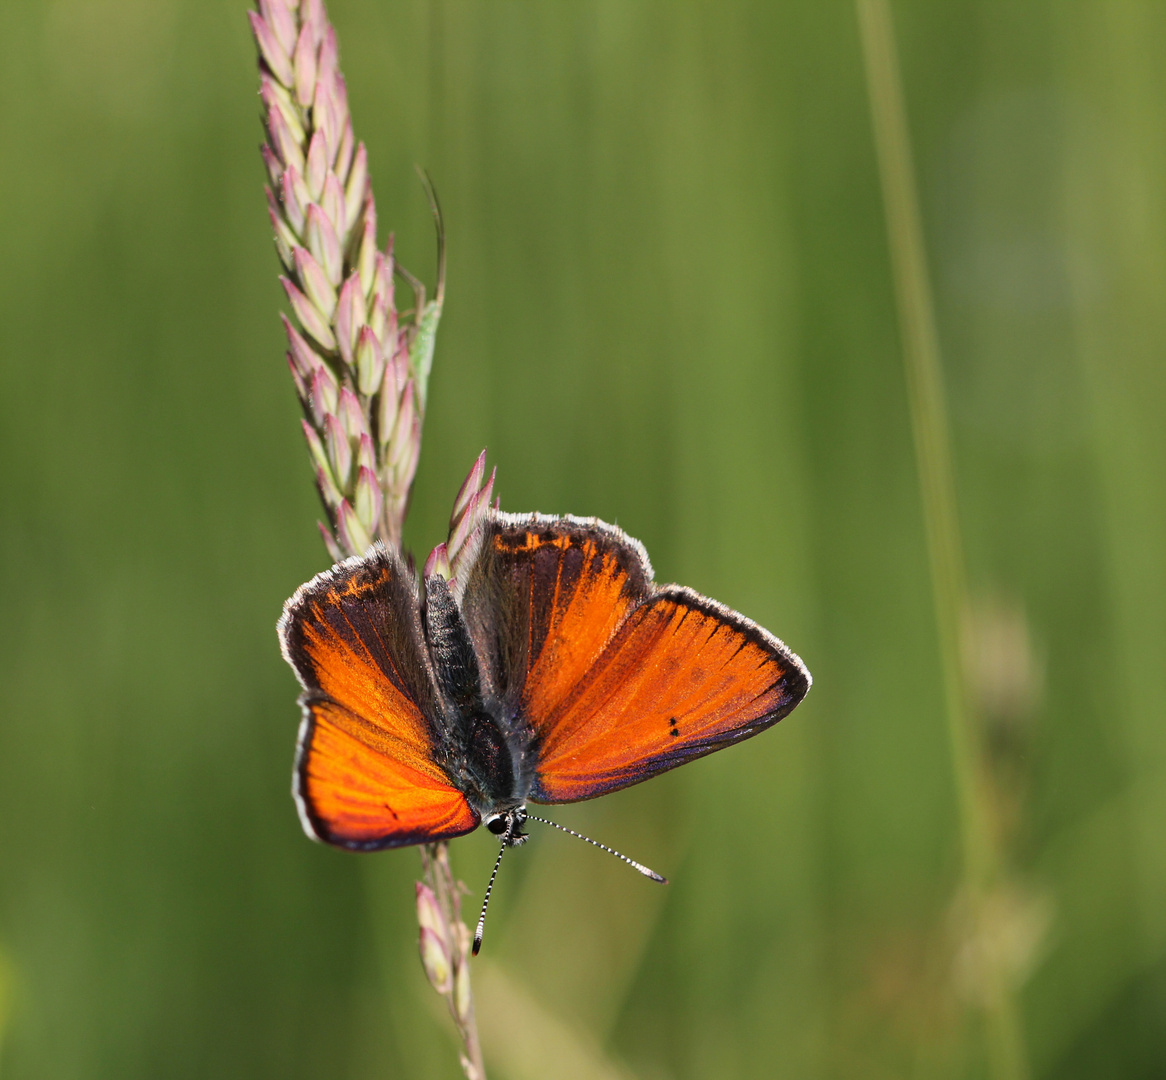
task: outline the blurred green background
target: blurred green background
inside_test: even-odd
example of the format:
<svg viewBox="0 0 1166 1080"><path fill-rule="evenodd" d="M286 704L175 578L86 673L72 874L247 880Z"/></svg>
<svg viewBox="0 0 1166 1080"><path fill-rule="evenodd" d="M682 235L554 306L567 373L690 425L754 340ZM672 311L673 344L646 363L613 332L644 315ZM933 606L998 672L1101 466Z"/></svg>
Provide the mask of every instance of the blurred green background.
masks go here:
<svg viewBox="0 0 1166 1080"><path fill-rule="evenodd" d="M601 515L645 541L660 579L686 583L755 617L802 653L817 681L808 701L773 733L628 791L556 815L669 875L665 890L562 835L542 833L503 869L477 974L478 1005L492 1078L988 1078L976 943L967 937L955 799L915 463L856 17L851 3L422 2L333 0L357 134L368 142L382 225L393 225L404 264L432 279L432 229L412 164L430 169L446 208L450 285L410 532L421 555L442 536L452 496L480 447L489 447L505 509ZM283 300L262 195L256 68L241 0L9 0L0 7L0 589L0 1078L457 1077L452 1031L416 962L412 850L358 858L307 842L288 796L297 689L277 650L273 625L286 595L326 563L277 313ZM992 950L1018 999L1032 1078L1166 1077L1166 484L1166 8L1152 0L900 0L894 8L939 323L970 590L968 665L991 769L981 794L1008 872L992 901ZM453 861L476 907L496 842L485 834L454 842Z"/></svg>

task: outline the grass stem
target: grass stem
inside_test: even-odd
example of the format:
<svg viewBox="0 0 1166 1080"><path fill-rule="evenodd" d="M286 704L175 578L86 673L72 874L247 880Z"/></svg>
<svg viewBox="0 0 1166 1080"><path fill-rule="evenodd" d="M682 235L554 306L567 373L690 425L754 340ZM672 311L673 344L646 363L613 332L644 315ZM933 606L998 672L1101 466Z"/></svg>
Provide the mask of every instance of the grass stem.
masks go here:
<svg viewBox="0 0 1166 1080"><path fill-rule="evenodd" d="M939 348L902 89L888 0L856 0L886 219L924 519L944 685L945 704L963 851L965 887L971 906L975 938L982 941L990 929L985 920L985 901L1000 879L1000 859L991 831L984 760L963 670L961 640L967 596ZM1007 977L999 962L983 964L988 1056L994 1080L1026 1080L1028 1075L1019 1011ZM986 959L995 952L983 947Z"/></svg>

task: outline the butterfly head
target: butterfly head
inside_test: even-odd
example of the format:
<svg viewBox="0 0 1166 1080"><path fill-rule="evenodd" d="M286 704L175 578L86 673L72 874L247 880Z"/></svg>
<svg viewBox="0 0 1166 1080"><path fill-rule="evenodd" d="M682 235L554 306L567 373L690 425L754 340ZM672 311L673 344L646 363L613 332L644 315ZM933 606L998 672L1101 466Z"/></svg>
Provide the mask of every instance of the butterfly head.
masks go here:
<svg viewBox="0 0 1166 1080"><path fill-rule="evenodd" d="M512 808L487 815L484 819L485 826L492 834L502 837L503 847L516 847L526 842L530 836L521 830L528 817L525 806L518 806Z"/></svg>

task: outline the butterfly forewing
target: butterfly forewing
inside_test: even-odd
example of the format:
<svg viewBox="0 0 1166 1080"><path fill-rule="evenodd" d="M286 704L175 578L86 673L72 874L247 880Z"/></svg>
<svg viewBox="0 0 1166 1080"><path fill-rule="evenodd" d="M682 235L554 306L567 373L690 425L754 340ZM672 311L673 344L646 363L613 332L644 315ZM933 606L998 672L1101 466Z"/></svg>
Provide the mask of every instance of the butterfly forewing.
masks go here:
<svg viewBox="0 0 1166 1080"><path fill-rule="evenodd" d="M301 699L304 714L297 751L294 790L304 826L315 837L348 848L375 849L444 838L469 832L480 820L437 763L436 698L421 638L417 596L413 576L396 556L380 548L362 559L350 559L307 583L288 602L279 626L284 653L305 689Z"/></svg>
<svg viewBox="0 0 1166 1080"><path fill-rule="evenodd" d="M483 542L462 597L464 615L486 677L496 696L511 709L520 708L530 722L547 717L586 675L630 611L650 593L651 571L643 547L609 525L584 519L494 514L487 520Z"/></svg>
<svg viewBox="0 0 1166 1080"><path fill-rule="evenodd" d="M531 730L538 767L529 797L542 803L585 799L635 783L764 729L788 713L808 690L809 677L801 663L780 641L735 612L680 587L655 588L644 548L614 527L592 520L494 515L488 523L480 555L467 583L463 602L471 634L504 701Z"/></svg>

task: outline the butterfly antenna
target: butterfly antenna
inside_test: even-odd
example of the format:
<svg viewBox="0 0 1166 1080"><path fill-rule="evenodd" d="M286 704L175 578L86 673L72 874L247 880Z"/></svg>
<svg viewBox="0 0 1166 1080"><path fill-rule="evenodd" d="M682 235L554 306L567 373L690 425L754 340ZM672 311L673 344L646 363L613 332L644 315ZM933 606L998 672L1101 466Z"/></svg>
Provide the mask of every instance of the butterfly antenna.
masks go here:
<svg viewBox="0 0 1166 1080"><path fill-rule="evenodd" d="M531 820L546 824L595 846L618 858L648 878L661 883L667 883L667 879L640 863L633 860L612 848L551 820L527 814L525 820Z"/></svg>
<svg viewBox="0 0 1166 1080"><path fill-rule="evenodd" d="M486 913L493 885L498 872L501 860L507 848L513 826L513 822L508 827L488 883L474 937L472 948L472 955L477 956L480 950L483 938Z"/></svg>

